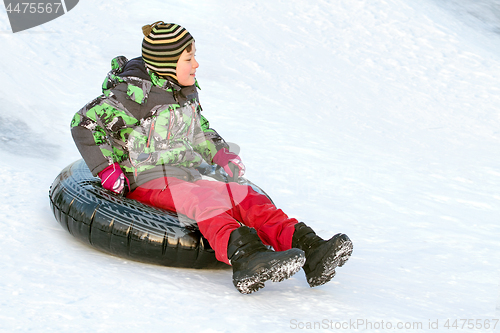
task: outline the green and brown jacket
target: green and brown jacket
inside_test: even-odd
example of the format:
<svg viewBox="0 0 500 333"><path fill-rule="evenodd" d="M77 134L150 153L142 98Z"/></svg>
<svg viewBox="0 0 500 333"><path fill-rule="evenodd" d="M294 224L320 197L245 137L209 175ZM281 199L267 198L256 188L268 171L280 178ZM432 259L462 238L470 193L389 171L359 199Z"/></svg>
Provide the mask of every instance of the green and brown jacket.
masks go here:
<svg viewBox="0 0 500 333"><path fill-rule="evenodd" d="M213 129L209 128L209 122L202 115L196 86L182 87L147 70L141 57L128 61L124 56L112 59L112 69L108 74L103 84L103 94L86 105L74 115L71 125L71 129L74 140L83 158L94 176L111 164L118 162L129 180L132 190L150 180L166 176L171 176L188 180L199 179L199 173L195 169L205 162L211 164L213 157L218 150L228 145Z"/></svg>

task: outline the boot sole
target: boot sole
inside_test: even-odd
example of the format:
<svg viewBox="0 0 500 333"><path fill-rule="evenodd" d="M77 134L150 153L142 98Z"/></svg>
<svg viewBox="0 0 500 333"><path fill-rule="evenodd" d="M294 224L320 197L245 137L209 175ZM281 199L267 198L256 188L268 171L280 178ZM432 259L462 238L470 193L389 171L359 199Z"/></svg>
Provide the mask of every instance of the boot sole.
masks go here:
<svg viewBox="0 0 500 333"><path fill-rule="evenodd" d="M338 267L342 267L352 254L353 248L353 244L346 234L340 234L333 237L329 241L330 247L327 251L331 254L323 259L312 271L305 274L314 276L306 279L311 287L316 287L324 284L330 281L334 277L336 273L335 269Z"/></svg>
<svg viewBox="0 0 500 333"><path fill-rule="evenodd" d="M283 252L283 253L294 250L296 250L294 255L290 257L290 255L282 259L275 259L268 263L267 265L251 276L240 278L233 280L234 285L239 292L243 294L250 294L264 287L266 281L270 280L274 282L280 282L291 277L300 270L305 263L305 256L303 251L297 249L293 249Z"/></svg>

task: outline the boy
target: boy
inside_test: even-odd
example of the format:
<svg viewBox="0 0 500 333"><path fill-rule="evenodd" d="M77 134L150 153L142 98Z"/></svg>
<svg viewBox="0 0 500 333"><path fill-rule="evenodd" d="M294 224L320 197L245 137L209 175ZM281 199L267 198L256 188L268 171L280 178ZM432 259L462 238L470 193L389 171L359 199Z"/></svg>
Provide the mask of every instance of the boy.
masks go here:
<svg viewBox="0 0 500 333"><path fill-rule="evenodd" d="M72 134L79 151L93 174L100 177L103 188L153 206L175 211L195 220L200 231L214 249L217 259L233 266L233 285L244 295L262 289L266 280L281 281L290 277L303 267L310 287L321 285L333 279L336 266L342 266L352 253L352 243L346 235L338 234L326 241L317 236L311 228L289 217L281 210L276 208L267 197L256 192L250 187L233 182L227 183L203 180L197 168L204 163L218 164L232 177L241 177L246 170L239 156L229 151L228 146L202 115L197 92L196 70L199 66L195 56L196 48L194 39L186 29L178 25L160 21L143 27L142 57L128 61L124 56L112 59L112 68L103 84L103 94L88 104L75 115L72 124ZM272 246L273 250L268 249L264 244Z"/></svg>

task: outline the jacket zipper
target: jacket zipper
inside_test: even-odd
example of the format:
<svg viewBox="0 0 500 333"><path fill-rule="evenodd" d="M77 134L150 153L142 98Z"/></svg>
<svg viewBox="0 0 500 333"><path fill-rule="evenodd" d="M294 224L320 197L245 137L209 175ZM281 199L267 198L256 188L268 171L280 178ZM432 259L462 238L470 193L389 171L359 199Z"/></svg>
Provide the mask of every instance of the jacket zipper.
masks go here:
<svg viewBox="0 0 500 333"><path fill-rule="evenodd" d="M193 112L192 113L191 123L190 124L186 136L190 136L189 135L193 129L194 125L194 123L196 112L196 108L194 103L192 103L191 106Z"/></svg>
<svg viewBox="0 0 500 333"><path fill-rule="evenodd" d="M149 131L147 143L146 147L149 148L152 134L154 130L155 124L155 117L153 117L152 120Z"/></svg>
<svg viewBox="0 0 500 333"><path fill-rule="evenodd" d="M174 111L170 106L169 109L170 115L169 126L167 136L167 144L168 146L171 135L171 131L173 127L174 117Z"/></svg>

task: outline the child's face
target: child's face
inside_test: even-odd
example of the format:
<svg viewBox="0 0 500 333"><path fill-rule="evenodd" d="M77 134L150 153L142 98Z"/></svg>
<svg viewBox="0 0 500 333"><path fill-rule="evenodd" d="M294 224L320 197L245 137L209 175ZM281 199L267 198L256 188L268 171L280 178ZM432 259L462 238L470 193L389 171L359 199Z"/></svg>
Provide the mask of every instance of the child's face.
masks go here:
<svg viewBox="0 0 500 333"><path fill-rule="evenodd" d="M191 51L184 50L177 62L176 73L177 79L180 85L185 86L192 86L195 82L195 77L196 69L199 65L195 58L195 53L196 51L195 44L193 41Z"/></svg>

